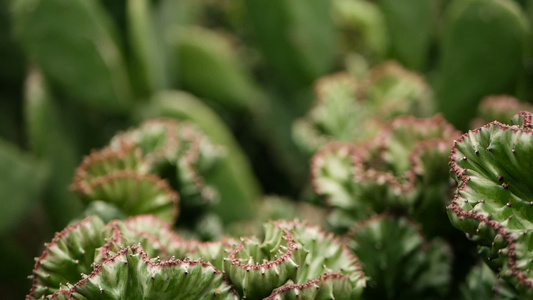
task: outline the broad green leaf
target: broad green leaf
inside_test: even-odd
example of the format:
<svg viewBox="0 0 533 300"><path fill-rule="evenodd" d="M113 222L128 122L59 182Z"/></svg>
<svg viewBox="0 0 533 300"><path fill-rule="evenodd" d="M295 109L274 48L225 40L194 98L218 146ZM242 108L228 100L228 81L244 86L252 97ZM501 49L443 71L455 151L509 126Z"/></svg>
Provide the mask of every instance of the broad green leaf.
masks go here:
<svg viewBox="0 0 533 300"><path fill-rule="evenodd" d="M132 80L135 80L139 90L145 95L151 94L168 86L165 70L164 54L161 48L161 42L158 38L158 33L156 30L153 18L153 12L152 1L146 0L128 0L127 6L129 42L133 58L131 60L132 66L135 70L132 75Z"/></svg>
<svg viewBox="0 0 533 300"><path fill-rule="evenodd" d="M28 140L33 153L47 164L50 169L50 177L47 183L43 202L56 231L62 228L81 212L81 202L68 190L74 175L75 169L81 156L78 151L78 146L69 133L68 123L62 118L61 107L49 90L48 86L40 73L34 69L30 73L27 79L24 98L25 110L25 117Z"/></svg>
<svg viewBox="0 0 533 300"><path fill-rule="evenodd" d="M249 109L254 106L261 97L260 93L253 80L250 73L246 70L244 65L238 58L235 46L230 44L227 38L213 31L198 27L186 26L175 31L175 52L177 56L178 81L181 88L191 91L196 95L216 101L220 105L235 109Z"/></svg>
<svg viewBox="0 0 533 300"><path fill-rule="evenodd" d="M477 105L482 98L488 95L494 94L511 93L516 87L516 82L523 69L522 57L527 35L529 31L527 20L516 3L509 0L456 0L449 4L445 16L441 46L440 67L435 87L437 98L439 102L439 109L450 122L460 129L465 129L475 113Z"/></svg>
<svg viewBox="0 0 533 300"><path fill-rule="evenodd" d="M13 145L3 140L0 140L0 197L2 204L2 208L0 211L0 234L9 230L18 222L23 219L32 207L39 203L41 194L47 175L46 169L43 164L27 154L23 153Z"/></svg>
<svg viewBox="0 0 533 300"><path fill-rule="evenodd" d="M97 0L22 0L14 2L13 9L16 34L29 55L41 67L44 74L66 94L90 106L111 111L123 111L129 108L132 100L132 94L127 71L112 22Z"/></svg>

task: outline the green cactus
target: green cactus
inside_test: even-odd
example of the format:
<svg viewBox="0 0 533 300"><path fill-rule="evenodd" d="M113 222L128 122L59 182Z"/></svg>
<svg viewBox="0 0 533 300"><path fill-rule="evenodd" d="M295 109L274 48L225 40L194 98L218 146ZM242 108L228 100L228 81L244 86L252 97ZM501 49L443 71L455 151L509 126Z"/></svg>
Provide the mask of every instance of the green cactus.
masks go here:
<svg viewBox="0 0 533 300"><path fill-rule="evenodd" d="M362 145L332 144L325 147L312 158L312 181L315 192L325 198L326 204L338 211L332 220L336 226L348 228L354 220L360 220L377 213L388 211L396 211L410 214L424 225L425 232L431 234L439 231L442 227L437 220L445 217L444 205L447 200L447 191L450 187L446 168L448 146L454 138L459 135L443 118L437 116L429 119L418 119L410 117L398 117L373 140Z"/></svg>
<svg viewBox="0 0 533 300"><path fill-rule="evenodd" d="M448 215L453 225L459 229L466 232L469 237L478 244L479 253L488 265L504 279L512 284L520 294L520 298L530 298L533 294L533 278L529 271L531 267L531 235L533 207L530 170L532 166L531 136L532 130L532 114L528 112L521 112L514 117L512 126L502 124L496 121L474 130L468 132L455 142L450 157L450 163L452 174L458 183L458 188L452 203L448 207Z"/></svg>
<svg viewBox="0 0 533 300"><path fill-rule="evenodd" d="M114 221L106 225L97 217L89 217L57 234L50 244L46 244L46 249L36 263L33 275L33 286L27 299L43 299L51 295L51 299L117 299L136 297L143 299L161 296L170 298L197 299L237 299L230 287L224 280L222 274L211 265L200 261L186 261L176 260L175 256L184 257L186 252L193 249L196 245L188 243L172 232L166 224L151 216L140 216L123 221Z"/></svg>
<svg viewBox="0 0 533 300"><path fill-rule="evenodd" d="M412 114L419 117L428 117L433 110L431 91L423 78L405 69L393 62L387 62L371 70L362 80L358 80L347 73L340 73L324 77L315 83L315 92L316 102L306 117L295 122L293 128L293 136L297 144L307 153L313 154L322 146L332 141L349 142L366 140L376 135L381 127L382 122L403 114Z"/></svg>
<svg viewBox="0 0 533 300"><path fill-rule="evenodd" d="M489 96L484 98L480 103L478 107L477 118L473 120L471 128L476 128L481 127L485 124L494 121L498 121L504 123L508 123L519 111L532 111L533 107L530 103L522 102L513 97L505 95L499 95L497 96Z"/></svg>
<svg viewBox="0 0 533 300"><path fill-rule="evenodd" d="M239 299L237 292L245 299L291 299L300 293L300 299L322 299L329 296L338 299L357 299L365 286L365 279L356 257L331 234L317 228L293 221L279 221L265 224L265 242L260 242L254 237L243 239L240 244L226 238L218 242L202 243L195 241L186 241L172 232L167 224L152 216L144 215L121 221L116 220L106 224L96 216L89 217L59 232L36 261L33 277L33 286L26 299L119 299L139 297L143 299L155 297L189 299ZM316 290L316 286L323 287L321 291ZM305 287L311 287L315 289L306 291Z"/></svg>
<svg viewBox="0 0 533 300"><path fill-rule="evenodd" d="M423 299L444 298L448 291L451 280L450 268L451 262L451 250L444 241L436 239L429 242L425 241L419 228L413 221L388 215L378 215L354 225L345 237L346 242L355 255L359 256L363 268L369 278L367 287L364 292L364 297L370 299Z"/></svg>
<svg viewBox="0 0 533 300"><path fill-rule="evenodd" d="M203 207L219 199L215 189L205 183L203 176L209 172L223 152L220 147L214 145L191 122L177 122L170 119L159 119L145 122L139 128L118 134L113 138L108 147L87 156L76 171L73 188L86 203L101 201L112 204L127 216L151 213L166 221L172 223L176 220L178 209L177 203L178 195L173 189L177 189L181 198L181 208L186 209L195 209ZM170 184L165 181L160 177L169 178Z"/></svg>

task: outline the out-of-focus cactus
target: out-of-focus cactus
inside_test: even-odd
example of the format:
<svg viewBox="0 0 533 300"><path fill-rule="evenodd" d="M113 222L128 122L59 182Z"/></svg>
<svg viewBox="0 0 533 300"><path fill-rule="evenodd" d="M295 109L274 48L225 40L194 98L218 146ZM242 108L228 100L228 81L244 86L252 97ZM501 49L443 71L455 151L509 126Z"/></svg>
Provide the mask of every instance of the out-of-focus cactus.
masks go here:
<svg viewBox="0 0 533 300"><path fill-rule="evenodd" d="M485 124L493 121L497 121L508 124L515 115L521 111L533 111L533 107L530 103L522 102L513 97L505 95L500 95L496 96L488 96L481 101L478 108L477 118L473 120L471 128L476 128L481 127Z"/></svg>
<svg viewBox="0 0 533 300"><path fill-rule="evenodd" d="M522 300L533 296L533 279L531 271L531 245L533 217L532 178L531 174L532 154L532 114L528 112L521 112L514 117L512 127L495 121L465 134L455 142L451 152L450 163L452 174L458 182L458 188L452 203L448 207L448 215L453 225L464 232L478 244L479 253L493 270L499 273L500 277L511 283L519 293Z"/></svg>
<svg viewBox="0 0 533 300"><path fill-rule="evenodd" d="M332 143L322 148L313 158L311 164L312 182L315 192L325 200L326 205L332 208L329 222L338 230L352 229L347 236L346 242L354 253L366 258L360 261L370 273L369 289L365 292L364 297L384 299L408 299L433 297L444 300L451 284L451 252L446 243L434 236L447 236L453 228L442 224L447 224L445 206L449 197L451 183L448 177L448 153L454 137L459 136L458 132L439 115L428 119L417 119L413 117L397 117L372 140L361 144L350 144ZM408 221L402 216L410 216L414 221ZM427 243L422 236L430 238ZM414 220L420 223L420 230Z"/></svg>
<svg viewBox="0 0 533 300"><path fill-rule="evenodd" d="M224 148L224 154L218 159L216 167L210 174L209 181L211 185L216 186L221 200L217 203L213 203L213 209L225 224L236 221L253 219L257 208L257 203L260 197L260 191L259 184L253 173L250 163L229 129L216 113L194 96L180 91L167 91L155 94L148 107L142 107L139 111L139 119L148 119L160 117L164 117L193 122L214 144Z"/></svg>
<svg viewBox="0 0 533 300"><path fill-rule="evenodd" d="M220 147L216 146L190 122L179 122L169 119L158 119L145 122L138 128L121 133L114 137L109 146L86 157L76 172L73 187L85 202L101 201L112 204L128 216L151 213L168 222L174 222L177 214L177 204L178 196L172 188L176 189L181 197L182 207L196 209L219 199L216 190L205 182L204 176L209 173L222 151ZM165 181L160 177L169 179L170 185Z"/></svg>
<svg viewBox="0 0 533 300"><path fill-rule="evenodd" d="M358 299L365 285L365 279L356 257L331 234L299 222L281 221L270 223L265 226L265 238L263 242L253 237L243 239L239 245L225 239L219 242L205 243L185 240L171 232L168 225L151 216L139 216L123 221L114 221L106 225L97 217L89 217L57 234L36 262L33 277L33 286L27 299L43 299L51 295L51 299L119 299L139 297L143 299L154 297L189 299L261 299L332 299Z"/></svg>
<svg viewBox="0 0 533 300"><path fill-rule="evenodd" d="M369 278L364 294L366 299L423 299L444 298L448 290L451 280L450 276L451 252L447 244L441 240L435 239L430 242L425 241L417 225L413 222L405 218L386 215L378 215L355 225L345 236L345 241L349 247L360 260L365 273Z"/></svg>
<svg viewBox="0 0 533 300"><path fill-rule="evenodd" d="M340 51L344 53L354 52L365 55L365 57L372 59L376 61L381 61L386 55L389 44L385 19L382 12L379 8L376 3L364 0L337 0L332 2L332 8L334 16L333 20L337 29L340 31Z"/></svg>
<svg viewBox="0 0 533 300"><path fill-rule="evenodd" d="M517 87L516 83L523 69L523 53L529 30L527 20L516 2L508 0L455 0L448 5L445 14L441 47L441 55L439 59L440 69L437 75L435 88L440 110L449 121L457 127L464 130L468 125L470 120L475 114L477 105L483 97L494 94L513 93Z"/></svg>
<svg viewBox="0 0 533 300"><path fill-rule="evenodd" d="M428 117L433 111L431 91L423 78L405 69L393 62L387 62L371 70L361 81L346 73L341 73L324 77L315 83L315 92L316 102L305 118L296 121L293 128L293 135L297 144L308 153L313 154L322 146L333 141L346 142L361 141L372 137L378 132L385 120L391 119L399 115L410 114L420 117Z"/></svg>
<svg viewBox="0 0 533 300"><path fill-rule="evenodd" d="M422 223L425 232L430 234L443 228L438 220L445 218L444 206L447 201L450 185L447 168L448 149L452 141L459 133L441 117L437 116L426 119L418 119L411 117L398 117L373 140L362 145L330 144L317 153L312 160L312 181L315 192L324 198L327 204L335 209L336 217L331 219L340 226L346 228L355 220L360 220L376 213L387 211L397 211L407 213ZM342 215L349 218L341 218Z"/></svg>

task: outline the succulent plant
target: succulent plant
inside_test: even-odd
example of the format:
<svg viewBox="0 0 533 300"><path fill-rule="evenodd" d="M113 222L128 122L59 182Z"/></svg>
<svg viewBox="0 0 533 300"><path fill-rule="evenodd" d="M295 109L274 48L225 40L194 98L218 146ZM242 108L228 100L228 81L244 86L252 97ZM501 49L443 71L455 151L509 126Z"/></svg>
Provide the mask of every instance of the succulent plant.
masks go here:
<svg viewBox="0 0 533 300"><path fill-rule="evenodd" d="M504 279L512 284L519 293L521 299L533 296L533 278L530 272L531 264L531 227L533 210L531 194L531 152L532 114L528 112L520 112L512 120L513 125L505 125L496 121L466 133L454 143L450 158L451 173L459 184L453 201L448 207L448 215L453 225L464 232L478 244L479 253L488 265Z"/></svg>
<svg viewBox="0 0 533 300"><path fill-rule="evenodd" d="M481 127L487 123L494 121L498 121L504 123L508 123L519 111L533 111L533 106L529 103L525 102L521 102L517 99L511 96L505 95L498 95L494 96L489 96L484 98L480 103L478 107L477 118L473 120L471 128L476 128Z"/></svg>
<svg viewBox="0 0 533 300"><path fill-rule="evenodd" d="M215 146L191 122L179 122L169 119L145 121L139 128L118 134L111 142L109 146L86 157L76 172L73 188L85 202L101 201L112 205L127 216L152 213L166 222L175 222L178 210L178 195L172 188L176 188L181 198L182 207L200 207L217 200L216 191L205 183L202 176L208 172L222 152L220 147ZM170 182L164 181L161 177L169 178Z"/></svg>
<svg viewBox="0 0 533 300"><path fill-rule="evenodd" d="M114 221L106 225L97 216L90 217L59 232L36 261L33 278L33 286L27 299L42 299L50 297L54 299L111 299L136 298L143 299L155 297L193 299L238 299L224 279L222 273L206 262L189 260L176 260L175 256L184 257L187 252L199 248L198 244L186 242L171 231L167 224L150 215L134 217L125 221Z"/></svg>
<svg viewBox="0 0 533 300"><path fill-rule="evenodd" d="M363 268L369 279L363 295L368 299L444 299L448 292L451 281L451 249L443 240L435 239L429 242L425 240L417 224L406 218L384 214L375 216L354 225L345 236L345 242L355 255L359 257Z"/></svg>
<svg viewBox="0 0 533 300"><path fill-rule="evenodd" d="M395 211L409 214L422 223L426 233L434 233L442 227L437 220L445 218L444 206L447 200L447 192L450 186L446 164L448 148L454 137L460 135L443 118L438 116L426 119L418 119L411 117L397 117L371 141L360 145L340 144L331 144L323 148L313 157L311 167L313 188L317 194L325 199L327 205L334 208L334 225L346 228L351 227L354 220L362 220L369 216L387 211Z"/></svg>
<svg viewBox="0 0 533 300"><path fill-rule="evenodd" d="M322 146L332 141L345 142L362 141L375 136L381 127L383 122L400 115L411 114L420 117L428 117L433 111L431 91L423 78L393 62L387 62L369 71L365 78L359 80L347 73L340 73L323 77L316 82L314 87L316 102L305 118L297 120L293 127L293 136L297 144L309 154L313 154Z"/></svg>
<svg viewBox="0 0 533 300"><path fill-rule="evenodd" d="M239 244L227 238L218 242L201 243L196 241L187 241L172 232L167 224L152 216L144 215L121 221L116 220L106 224L96 216L89 217L59 232L36 261L33 277L33 287L26 299L118 299L139 297L143 299L155 297L189 299L262 299L332 299L358 299L365 285L365 278L358 261L343 244L330 233L297 221L278 221L265 224L265 237L263 242L254 237L242 239Z"/></svg>

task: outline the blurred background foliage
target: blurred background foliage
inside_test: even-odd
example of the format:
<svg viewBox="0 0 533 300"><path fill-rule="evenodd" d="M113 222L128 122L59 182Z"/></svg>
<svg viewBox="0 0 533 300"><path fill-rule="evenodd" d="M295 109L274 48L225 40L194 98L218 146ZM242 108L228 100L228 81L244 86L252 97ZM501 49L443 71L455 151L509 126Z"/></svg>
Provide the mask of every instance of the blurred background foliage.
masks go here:
<svg viewBox="0 0 533 300"><path fill-rule="evenodd" d="M229 153L222 163L224 170L218 178L222 200L218 215L230 229L234 220L255 219L262 194L278 194L300 202L309 200L309 154L292 140L293 123L304 116L314 103L313 84L320 77L343 70L357 79L365 78L369 69L393 59L405 69L419 73L431 85L438 112L459 129L466 131L482 97L495 94L508 94L526 102L533 101L533 44L531 39L533 0L347 0L318 1L200 0L0 0L0 198L3 203L0 212L0 265L0 294L21 298L28 289L27 275L31 273L31 258L41 252L43 242L82 213L83 205L69 190L76 166L91 149L103 147L116 132L137 125L144 119L158 117L192 120L215 142L225 146ZM232 209L240 203L250 203L248 211Z"/></svg>

